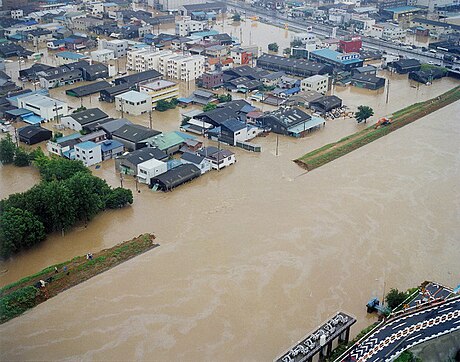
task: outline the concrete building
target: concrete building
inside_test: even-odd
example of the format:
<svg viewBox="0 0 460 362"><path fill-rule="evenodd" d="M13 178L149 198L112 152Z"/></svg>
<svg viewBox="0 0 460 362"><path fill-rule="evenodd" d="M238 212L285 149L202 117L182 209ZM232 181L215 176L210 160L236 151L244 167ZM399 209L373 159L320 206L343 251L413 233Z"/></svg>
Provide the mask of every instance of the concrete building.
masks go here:
<svg viewBox="0 0 460 362"><path fill-rule="evenodd" d="M159 70L159 59L163 57L173 55L173 52L169 50L162 50L160 51L153 48L145 48L137 50L129 50L127 53L127 66L126 64L128 70L134 70L139 72L149 70Z"/></svg>
<svg viewBox="0 0 460 362"><path fill-rule="evenodd" d="M68 107L67 103L43 95L37 94L33 94L33 95L22 97L18 99L19 108L24 108L29 110L33 112L37 115L41 117L46 121L50 121L55 119L58 117L64 116L68 114Z"/></svg>
<svg viewBox="0 0 460 362"><path fill-rule="evenodd" d="M22 18L24 14L22 9L14 9L16 10L11 10L11 18L14 19L18 19Z"/></svg>
<svg viewBox="0 0 460 362"><path fill-rule="evenodd" d="M127 114L134 115L140 115L146 113L152 109L151 104L151 97L147 94L132 90L125 93L115 96L115 102L116 110L120 111Z"/></svg>
<svg viewBox="0 0 460 362"><path fill-rule="evenodd" d="M101 48L104 49L112 50L114 53L115 58L119 58L127 55L128 47L128 41L126 40L114 39L116 40L109 40L111 41L103 40L101 42Z"/></svg>
<svg viewBox="0 0 460 362"><path fill-rule="evenodd" d="M150 185L151 179L164 173L167 171L167 163L162 161L152 158L148 160L141 163L137 165L137 177L139 182Z"/></svg>
<svg viewBox="0 0 460 362"><path fill-rule="evenodd" d="M102 162L102 158L101 145L91 141L87 141L85 142L79 143L74 146L74 150L75 160L81 160L86 167L89 167L98 163Z"/></svg>
<svg viewBox="0 0 460 362"><path fill-rule="evenodd" d="M301 81L301 90L302 92L309 91L315 91L324 95L328 91L329 85L329 78L328 76L320 75L313 75L313 76L306 78Z"/></svg>
<svg viewBox="0 0 460 362"><path fill-rule="evenodd" d="M107 118L107 114L98 108L92 108L79 112L70 114L70 115L61 118L61 123L64 127L72 129L76 131L82 131L83 128Z"/></svg>
<svg viewBox="0 0 460 362"><path fill-rule="evenodd" d="M203 88L210 89L219 87L223 85L223 72L219 71L215 71L211 72L207 72L203 73L202 78L202 85L201 85Z"/></svg>
<svg viewBox="0 0 460 362"><path fill-rule="evenodd" d="M363 61L360 57L360 53L342 53L324 48L326 49L319 49L312 52L310 58L319 62L330 65L337 69L347 71L357 67L361 67L363 65Z"/></svg>
<svg viewBox="0 0 460 362"><path fill-rule="evenodd" d="M139 84L139 92L146 94L151 98L151 102L152 108L155 108L157 102L161 100L168 100L172 98L177 98L179 95L179 85L175 82L160 79L156 81L143 83Z"/></svg>
<svg viewBox="0 0 460 362"><path fill-rule="evenodd" d="M104 63L116 58L113 50L107 49L102 49L100 50L92 51L90 54L92 60L97 62Z"/></svg>
<svg viewBox="0 0 460 362"><path fill-rule="evenodd" d="M185 37L189 35L194 32L197 32L205 30L205 23L200 21L191 20L191 18L189 17L182 17L184 18L180 21L176 22L175 27L175 34L182 37Z"/></svg>
<svg viewBox="0 0 460 362"><path fill-rule="evenodd" d="M77 53L66 51L61 51L63 52L56 53L56 60L58 65L63 65L73 63L78 61L85 60L89 59L89 57L85 55Z"/></svg>
<svg viewBox="0 0 460 362"><path fill-rule="evenodd" d="M170 55L159 58L159 67L158 71L162 73L165 76L175 79L183 81L192 81L202 76L204 72L205 68L205 63L206 57L199 55L186 56L182 55Z"/></svg>
<svg viewBox="0 0 460 362"><path fill-rule="evenodd" d="M396 40L404 38L406 34L405 30L398 26L394 24L390 23L381 23L372 25L369 32L369 36L378 38L389 41Z"/></svg>

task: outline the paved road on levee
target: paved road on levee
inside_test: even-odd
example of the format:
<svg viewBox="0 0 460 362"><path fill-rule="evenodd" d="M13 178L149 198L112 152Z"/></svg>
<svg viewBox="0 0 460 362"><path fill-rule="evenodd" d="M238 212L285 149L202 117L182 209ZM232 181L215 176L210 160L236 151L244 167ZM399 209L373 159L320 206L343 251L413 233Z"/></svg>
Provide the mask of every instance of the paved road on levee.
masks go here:
<svg viewBox="0 0 460 362"><path fill-rule="evenodd" d="M414 311L414 313L398 318L381 327L357 346L354 347L349 355L342 361L372 362L389 360L405 350L415 345L444 334L460 329L460 298L458 298L448 300L442 304L420 311Z"/></svg>

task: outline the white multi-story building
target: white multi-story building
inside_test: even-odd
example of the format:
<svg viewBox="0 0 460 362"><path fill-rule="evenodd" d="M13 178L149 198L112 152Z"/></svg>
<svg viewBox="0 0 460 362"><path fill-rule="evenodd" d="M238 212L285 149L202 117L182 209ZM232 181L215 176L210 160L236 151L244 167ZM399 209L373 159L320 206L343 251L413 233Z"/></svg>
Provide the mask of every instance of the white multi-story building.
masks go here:
<svg viewBox="0 0 460 362"><path fill-rule="evenodd" d="M370 29L369 36L386 40L397 40L405 37L406 33L405 30L394 24L388 23L383 23L377 24L372 25Z"/></svg>
<svg viewBox="0 0 460 362"><path fill-rule="evenodd" d="M132 90L125 93L115 96L115 104L116 110L120 111L127 114L134 115L140 115L146 113L152 109L151 100L150 95Z"/></svg>
<svg viewBox="0 0 460 362"><path fill-rule="evenodd" d="M205 23L199 21L191 20L191 18L187 16L188 17L182 17L184 18L180 21L176 22L175 29L175 34L184 37L189 35L194 32L203 31L205 28Z"/></svg>
<svg viewBox="0 0 460 362"><path fill-rule="evenodd" d="M90 54L92 60L97 62L106 63L111 60L115 59L115 55L113 51L113 50L106 49L102 49L100 50L92 51Z"/></svg>
<svg viewBox="0 0 460 362"><path fill-rule="evenodd" d="M101 44L101 49L105 49L112 50L114 53L115 58L119 58L124 56L127 55L128 47L128 41L126 40L122 40L117 39L108 41L102 39Z"/></svg>
<svg viewBox="0 0 460 362"><path fill-rule="evenodd" d="M15 10L11 10L11 18L15 19L19 19L23 17L23 10L21 9L17 9Z"/></svg>
<svg viewBox="0 0 460 362"><path fill-rule="evenodd" d="M313 75L313 76L306 78L301 81L301 88L302 92L309 91L314 91L322 94L326 94L328 87L329 80L328 76L318 75Z"/></svg>
<svg viewBox="0 0 460 362"><path fill-rule="evenodd" d="M34 94L29 96L25 96L18 99L18 108L24 108L29 110L41 117L47 121L50 121L58 117L64 116L68 114L68 104L57 99L52 98L39 94Z"/></svg>
<svg viewBox="0 0 460 362"><path fill-rule="evenodd" d="M137 175L138 181L142 183L149 184L151 179L164 173L167 171L167 163L158 160L154 158L143 162L137 165Z"/></svg>
<svg viewBox="0 0 460 362"><path fill-rule="evenodd" d="M171 50L157 51L150 49L142 49L138 50L128 51L127 58L127 69L136 71L155 70L170 78L185 81L194 80L199 77L204 73L205 57L200 55L182 55L174 53Z"/></svg>
<svg viewBox="0 0 460 362"><path fill-rule="evenodd" d="M159 67L158 71L162 73L163 75L173 79L184 81L190 81L194 80L198 78L204 73L205 67L205 63L206 57L199 55L178 55L175 54L167 56L161 57L159 60Z"/></svg>
<svg viewBox="0 0 460 362"><path fill-rule="evenodd" d="M164 50L160 51L149 48L145 48L137 50L129 50L127 53L127 70L134 70L138 72L149 70L159 70L159 59L164 56L171 55L174 53L169 50Z"/></svg>
<svg viewBox="0 0 460 362"><path fill-rule="evenodd" d="M102 157L101 144L96 143L91 141L87 141L85 142L79 143L74 146L74 151L75 159L82 161L85 166L89 167L95 164L102 162Z"/></svg>

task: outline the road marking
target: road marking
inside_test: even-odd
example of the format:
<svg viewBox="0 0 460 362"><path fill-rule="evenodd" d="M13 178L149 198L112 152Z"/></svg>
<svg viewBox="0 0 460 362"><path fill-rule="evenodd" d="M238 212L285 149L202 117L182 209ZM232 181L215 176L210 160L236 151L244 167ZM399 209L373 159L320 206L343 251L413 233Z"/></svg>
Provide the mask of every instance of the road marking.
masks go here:
<svg viewBox="0 0 460 362"><path fill-rule="evenodd" d="M457 324L460 323L460 320L459 320L455 322L453 322L453 324Z"/></svg>
<svg viewBox="0 0 460 362"><path fill-rule="evenodd" d="M444 309L440 312L445 312L446 311L454 308L455 307L450 307L445 309Z"/></svg>
<svg viewBox="0 0 460 362"><path fill-rule="evenodd" d="M422 335L424 334L422 333L420 333L412 337L407 339L407 341L409 341L417 338Z"/></svg>
<svg viewBox="0 0 460 362"><path fill-rule="evenodd" d="M401 323L397 325L392 328L393 330L406 324L408 322L404 322L402 323Z"/></svg>

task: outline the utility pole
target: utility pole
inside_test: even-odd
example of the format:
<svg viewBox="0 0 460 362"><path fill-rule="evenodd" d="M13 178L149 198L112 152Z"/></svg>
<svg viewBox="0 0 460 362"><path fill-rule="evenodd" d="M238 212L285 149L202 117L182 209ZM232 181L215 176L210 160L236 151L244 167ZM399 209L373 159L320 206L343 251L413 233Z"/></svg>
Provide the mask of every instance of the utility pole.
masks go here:
<svg viewBox="0 0 460 362"><path fill-rule="evenodd" d="M57 106L57 102L55 102L55 107L56 117L56 121L58 125L59 123L59 116Z"/></svg>
<svg viewBox="0 0 460 362"><path fill-rule="evenodd" d="M120 183L122 189L123 187L123 175L121 171L120 173Z"/></svg>
<svg viewBox="0 0 460 362"><path fill-rule="evenodd" d="M280 135L276 134L276 156L278 156L279 142L279 136Z"/></svg>
<svg viewBox="0 0 460 362"><path fill-rule="evenodd" d="M150 110L149 113L149 128L152 129L152 110Z"/></svg>
<svg viewBox="0 0 460 362"><path fill-rule="evenodd" d="M121 117L124 118L124 111L123 107L124 109L123 104L123 98L120 98L120 103Z"/></svg>
<svg viewBox="0 0 460 362"><path fill-rule="evenodd" d="M389 93L390 81L388 78L387 82L387 86L386 99L386 104L388 104L389 100Z"/></svg>

